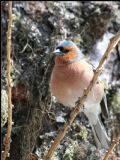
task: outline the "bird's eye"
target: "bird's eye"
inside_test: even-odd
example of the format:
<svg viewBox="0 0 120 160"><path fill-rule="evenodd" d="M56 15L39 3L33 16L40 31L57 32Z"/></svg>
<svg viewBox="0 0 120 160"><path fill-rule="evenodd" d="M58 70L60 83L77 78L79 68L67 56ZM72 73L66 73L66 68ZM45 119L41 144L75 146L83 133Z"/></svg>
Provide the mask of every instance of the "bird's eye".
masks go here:
<svg viewBox="0 0 120 160"><path fill-rule="evenodd" d="M62 52L63 52L64 48L60 46L60 47L55 48L58 49Z"/></svg>
<svg viewBox="0 0 120 160"><path fill-rule="evenodd" d="M66 53L70 51L69 50L64 48L61 46L60 46L55 49L59 49L62 53Z"/></svg>

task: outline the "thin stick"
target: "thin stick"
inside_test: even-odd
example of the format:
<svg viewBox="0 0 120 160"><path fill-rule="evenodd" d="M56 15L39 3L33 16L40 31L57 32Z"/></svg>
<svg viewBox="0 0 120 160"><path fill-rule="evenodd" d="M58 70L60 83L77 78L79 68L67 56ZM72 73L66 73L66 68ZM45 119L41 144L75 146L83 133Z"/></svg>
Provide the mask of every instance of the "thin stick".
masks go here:
<svg viewBox="0 0 120 160"><path fill-rule="evenodd" d="M85 90L84 91L83 95L80 99L79 102L72 111L68 120L64 125L62 130L60 131L55 140L52 144L49 150L48 151L47 155L44 158L44 160L50 160L52 156L57 148L61 141L64 137L70 126L76 117L80 110L80 109L83 105L87 97L87 96L91 90L95 83L102 70L107 59L109 55L115 47L120 40L120 32L118 32L111 40L106 51L103 56L100 62L99 61L99 65L96 70L92 80L89 85L87 89Z"/></svg>
<svg viewBox="0 0 120 160"><path fill-rule="evenodd" d="M12 110L11 95L11 75L10 77L11 65L10 57L11 51L11 41L12 25L12 1L8 1L8 17L9 15L8 21L8 25L7 40L6 48L7 56L7 76L8 92L8 124L7 133L5 137L5 141L4 143L5 149L2 153L2 160L5 160L8 155L10 148L10 141L12 126Z"/></svg>
<svg viewBox="0 0 120 160"><path fill-rule="evenodd" d="M119 144L120 137L120 133L119 133L116 139L112 141L112 143L110 147L106 153L103 159L104 160L108 160L108 159L116 145L117 145L118 142Z"/></svg>

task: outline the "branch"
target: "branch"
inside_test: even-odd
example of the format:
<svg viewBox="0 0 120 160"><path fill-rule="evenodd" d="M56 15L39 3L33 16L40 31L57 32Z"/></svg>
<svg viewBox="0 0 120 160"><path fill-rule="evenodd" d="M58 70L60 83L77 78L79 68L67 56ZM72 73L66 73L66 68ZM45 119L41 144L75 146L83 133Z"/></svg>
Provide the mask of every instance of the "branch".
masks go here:
<svg viewBox="0 0 120 160"><path fill-rule="evenodd" d="M118 142L119 144L120 137L120 133L119 133L116 139L112 141L112 143L110 147L106 153L104 158L102 159L104 160L108 160L109 157L113 150L117 144Z"/></svg>
<svg viewBox="0 0 120 160"><path fill-rule="evenodd" d="M99 65L95 71L95 73L92 80L89 85L87 89L85 90L84 91L83 96L79 99L79 103L77 103L75 107L72 111L68 120L64 125L62 130L60 131L55 140L52 144L50 149L49 149L47 154L44 158L44 160L50 160L50 159L54 153L61 141L64 137L70 126L76 117L80 110L80 109L83 105L87 97L87 96L91 90L95 83L102 70L105 63L109 55L115 47L120 40L120 30L111 40L106 51L103 56L99 64Z"/></svg>
<svg viewBox="0 0 120 160"><path fill-rule="evenodd" d="M10 59L11 51L11 41L12 25L12 1L8 1L8 25L7 40L6 48L7 56L7 76L8 92L8 124L7 133L5 137L5 141L4 143L5 149L2 153L2 160L5 160L9 153L10 147L10 141L12 126L12 110L11 95L11 78L10 74L11 68L11 63Z"/></svg>

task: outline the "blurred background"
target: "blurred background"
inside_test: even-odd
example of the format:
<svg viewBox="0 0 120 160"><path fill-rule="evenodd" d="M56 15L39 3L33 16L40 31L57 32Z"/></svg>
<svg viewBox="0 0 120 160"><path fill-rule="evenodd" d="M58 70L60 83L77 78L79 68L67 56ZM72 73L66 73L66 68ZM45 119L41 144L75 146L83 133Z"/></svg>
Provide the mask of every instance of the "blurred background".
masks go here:
<svg viewBox="0 0 120 160"><path fill-rule="evenodd" d="M88 2L80 1L22 1L13 1L12 12L13 12L12 39L12 43L11 62L12 66L11 70L12 92L13 118L12 135L11 137L10 160L26 160L30 159L37 160L37 159L41 160L46 153L50 146L51 142L56 136L58 132L63 125L67 118L67 115L70 111L70 109L63 106L55 100L55 98L51 96L49 89L49 81L54 62L54 56L52 52L60 41L65 39L69 39L75 42L85 55L96 68L98 65L101 58L105 51L110 40L120 29L120 1L86 1ZM95 143L89 122L82 112L80 113L75 120L66 136L59 146L52 159L53 160L94 160L101 159L104 155L106 151L104 149L98 150L95 145ZM109 118L103 121L108 134L113 140L120 132L120 42L108 59L104 69L99 78L102 80L105 85L109 114ZM1 1L1 29L2 34L1 49L2 53L1 58L1 104L2 150L3 148L3 142L7 127L7 113L8 115L7 107L8 103L7 101L6 66L6 38L8 11L8 1ZM120 145L118 145L115 150L110 159L113 160L119 160L120 154Z"/></svg>

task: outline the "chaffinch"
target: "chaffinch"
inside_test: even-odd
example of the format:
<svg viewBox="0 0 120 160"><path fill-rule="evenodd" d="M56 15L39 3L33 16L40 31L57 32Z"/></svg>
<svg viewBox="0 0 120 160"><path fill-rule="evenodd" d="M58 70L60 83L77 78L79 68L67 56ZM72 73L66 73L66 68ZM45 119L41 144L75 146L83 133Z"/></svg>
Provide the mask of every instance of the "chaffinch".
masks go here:
<svg viewBox="0 0 120 160"><path fill-rule="evenodd" d="M74 107L76 102L78 98L82 96L84 89L86 89L90 83L94 75L93 66L86 61L85 57L81 52L77 46L73 42L68 40L64 40L59 44L54 52L56 56L55 59L55 64L51 75L50 84L50 90L53 96L55 96L59 102L63 104L65 106ZM100 104L103 98L105 97L104 88L103 84L101 82L97 82L94 86L91 91L88 95L86 100L84 104L84 109L82 110L87 117L91 125L94 135L98 147L108 148L110 140L101 121L100 114L102 110ZM104 109L105 113L109 113L108 112L106 104Z"/></svg>

